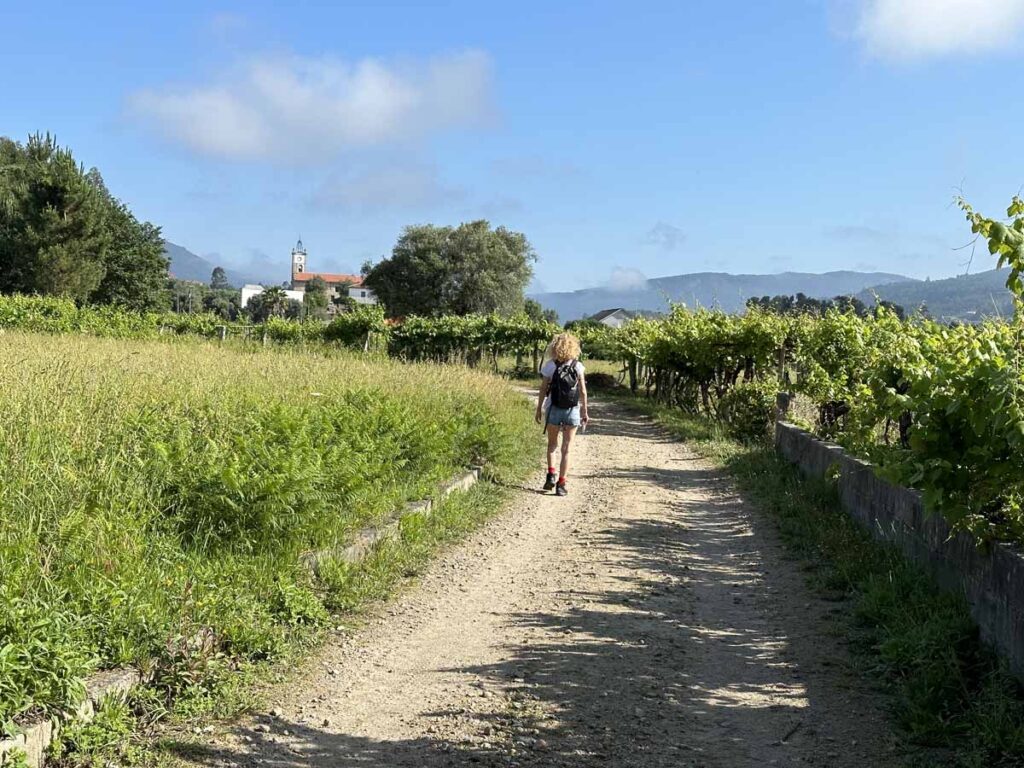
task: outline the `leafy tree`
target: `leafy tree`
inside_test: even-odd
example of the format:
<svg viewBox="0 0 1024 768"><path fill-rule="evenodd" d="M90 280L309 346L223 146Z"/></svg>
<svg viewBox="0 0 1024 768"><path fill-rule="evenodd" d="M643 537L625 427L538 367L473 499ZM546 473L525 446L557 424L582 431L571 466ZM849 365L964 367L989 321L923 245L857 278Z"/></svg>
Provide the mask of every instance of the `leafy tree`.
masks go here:
<svg viewBox="0 0 1024 768"><path fill-rule="evenodd" d="M202 297L202 307L204 311L217 315L225 320L234 321L240 316L240 294L233 289L222 289L205 291Z"/></svg>
<svg viewBox="0 0 1024 768"><path fill-rule="evenodd" d="M283 287L274 286L266 289L258 295L252 297L249 301L246 308L252 322L262 322L272 317L284 317L286 305L289 300Z"/></svg>
<svg viewBox="0 0 1024 768"><path fill-rule="evenodd" d="M138 311L166 307L167 260L163 257L163 243L158 226L138 221L128 207L111 195L96 168L86 173L68 149L60 147L52 136L32 135L24 145L0 136L0 292L63 295L79 301L119 304Z"/></svg>
<svg viewBox="0 0 1024 768"><path fill-rule="evenodd" d="M115 304L138 311L162 310L167 308L169 299L166 289L168 261L164 254L164 242L159 228L148 222L140 222L122 202L110 196L104 185L102 189L108 200L107 228L113 237L105 259L105 273L98 287L88 298L92 303ZM94 169L89 174L98 179L100 174Z"/></svg>
<svg viewBox="0 0 1024 768"><path fill-rule="evenodd" d="M231 289L232 287L227 277L226 272L222 267L216 266L212 271L210 283L210 288L214 290L220 290Z"/></svg>
<svg viewBox="0 0 1024 768"><path fill-rule="evenodd" d="M527 298L524 302L524 312L532 321L541 322L557 325L559 320L557 311L553 309L544 309L540 303L533 299Z"/></svg>
<svg viewBox="0 0 1024 768"><path fill-rule="evenodd" d="M493 229L487 221L480 220L453 227L428 225L405 227L390 256L375 265L365 264L363 270L366 285L373 290L392 315L400 316L409 315L435 316L443 314L496 313L510 315L522 310L524 305L523 292L531 276L536 254L524 235L501 227Z"/></svg>
<svg viewBox="0 0 1024 768"><path fill-rule="evenodd" d="M326 282L318 276L306 283L303 299L303 307L306 316L321 319L326 319L328 312L329 300L327 286Z"/></svg>

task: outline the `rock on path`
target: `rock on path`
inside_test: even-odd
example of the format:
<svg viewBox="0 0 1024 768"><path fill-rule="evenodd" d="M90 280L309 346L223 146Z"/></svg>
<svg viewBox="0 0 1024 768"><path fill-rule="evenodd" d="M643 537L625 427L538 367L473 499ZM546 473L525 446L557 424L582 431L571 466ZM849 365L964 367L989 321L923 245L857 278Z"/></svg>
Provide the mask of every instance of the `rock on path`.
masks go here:
<svg viewBox="0 0 1024 768"><path fill-rule="evenodd" d="M433 563L424 577L349 640L337 639L273 696L274 712L241 721L188 750L195 764L326 767L447 766L883 766L896 764L883 701L850 672L842 639L829 622L829 605L808 593L797 565L786 558L770 525L734 495L725 477L646 420L610 405L595 406L593 426L577 440L576 463L567 499L523 489L500 516Z"/></svg>

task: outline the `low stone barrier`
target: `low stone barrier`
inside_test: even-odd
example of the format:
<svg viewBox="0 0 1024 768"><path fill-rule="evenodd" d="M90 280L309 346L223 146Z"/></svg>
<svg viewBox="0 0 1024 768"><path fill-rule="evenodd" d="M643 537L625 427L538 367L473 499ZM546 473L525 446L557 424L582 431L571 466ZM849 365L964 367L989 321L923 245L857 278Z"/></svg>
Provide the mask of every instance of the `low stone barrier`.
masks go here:
<svg viewBox="0 0 1024 768"><path fill-rule="evenodd" d="M65 719L46 719L25 726L20 734L10 739L0 739L0 766L20 754L24 755L25 761L31 768L37 768L44 763L47 749L66 720L90 721L93 717L97 706L105 699L113 697L125 698L132 688L142 681L140 673L132 668L118 668L97 673L85 681L86 695L73 714Z"/></svg>
<svg viewBox="0 0 1024 768"><path fill-rule="evenodd" d="M926 514L920 493L888 482L877 476L871 463L851 456L840 446L820 439L795 425L781 421L776 423L775 444L777 452L808 476L816 478L835 477L840 501L845 510L869 529L876 538L893 543L909 558L929 571L941 587L965 595L983 640L1005 657L1013 673L1024 682L1024 555L1017 547L1000 543L979 546L975 539L966 533L951 533L950 527L939 514Z"/></svg>
<svg viewBox="0 0 1024 768"><path fill-rule="evenodd" d="M355 533L351 541L343 547L306 553L302 558L307 567L316 572L322 561L336 559L355 564L361 562L375 546L398 532L402 520L412 515L429 516L432 512L434 500L429 498L408 503L392 518L377 526L362 529ZM439 502L456 492L469 490L479 479L482 468L475 466L456 475L450 480L438 487L436 498Z"/></svg>

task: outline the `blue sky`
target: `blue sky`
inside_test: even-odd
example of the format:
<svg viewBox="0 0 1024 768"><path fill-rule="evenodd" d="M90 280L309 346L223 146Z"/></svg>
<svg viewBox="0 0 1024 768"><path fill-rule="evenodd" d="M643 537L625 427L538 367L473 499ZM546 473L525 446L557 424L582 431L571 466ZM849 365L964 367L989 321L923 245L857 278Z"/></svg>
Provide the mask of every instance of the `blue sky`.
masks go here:
<svg viewBox="0 0 1024 768"><path fill-rule="evenodd" d="M278 264L280 280L287 277L289 249L301 232L314 270L349 271L388 252L403 224L486 219L526 233L538 252L537 287L561 290L695 271L763 272L868 269L939 278L963 271L970 231L950 200L959 188L983 211L999 212L1024 183L1017 143L1024 113L1011 79L1024 51L1024 0L784 0L684 2L354 3L54 3L40 7L0 0L6 42L0 53L0 134L22 139L33 131L51 131L141 216L162 226L167 238L227 266ZM974 269L989 268L988 253L978 252Z"/></svg>

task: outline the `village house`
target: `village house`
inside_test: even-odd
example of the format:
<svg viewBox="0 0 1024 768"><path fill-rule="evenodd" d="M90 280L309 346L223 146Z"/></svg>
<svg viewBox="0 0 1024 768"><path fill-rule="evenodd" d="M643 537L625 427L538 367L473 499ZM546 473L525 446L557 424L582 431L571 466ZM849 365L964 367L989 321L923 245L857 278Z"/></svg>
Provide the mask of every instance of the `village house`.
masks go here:
<svg viewBox="0 0 1024 768"><path fill-rule="evenodd" d="M603 310L587 319L614 328L620 328L633 317L633 314L623 308L616 308Z"/></svg>
<svg viewBox="0 0 1024 768"><path fill-rule="evenodd" d="M291 299L302 302L308 283L318 277L326 284L328 300L328 313L332 315L345 311L343 299L349 299L358 304L376 304L377 300L373 291L365 286L361 276L350 274L316 272L308 271L308 254L300 238L291 252L291 290L286 290L286 295ZM264 290L263 286L247 285L242 288L241 307L245 307L250 299Z"/></svg>

